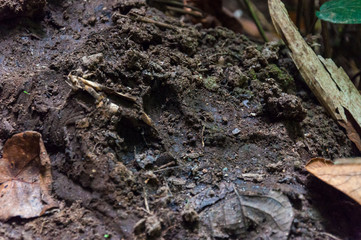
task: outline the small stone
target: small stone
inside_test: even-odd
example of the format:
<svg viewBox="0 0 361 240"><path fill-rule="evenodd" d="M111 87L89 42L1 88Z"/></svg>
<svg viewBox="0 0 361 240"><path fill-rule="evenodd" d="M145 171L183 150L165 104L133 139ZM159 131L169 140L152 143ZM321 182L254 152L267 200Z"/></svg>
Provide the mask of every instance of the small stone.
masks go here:
<svg viewBox="0 0 361 240"><path fill-rule="evenodd" d="M77 121L76 122L76 128L88 128L90 126L88 118L85 118L81 119Z"/></svg>
<svg viewBox="0 0 361 240"><path fill-rule="evenodd" d="M81 59L84 66L88 68L93 68L97 65L103 61L104 57L102 53L98 53L96 54L82 57L82 59Z"/></svg>
<svg viewBox="0 0 361 240"><path fill-rule="evenodd" d="M225 60L223 56L220 56L218 60L218 64L220 65L224 65L225 64Z"/></svg>
<svg viewBox="0 0 361 240"><path fill-rule="evenodd" d="M196 152L191 152L193 153L189 153L185 155L186 158L193 159L197 159L202 155L200 153Z"/></svg>
<svg viewBox="0 0 361 240"><path fill-rule="evenodd" d="M90 26L94 26L97 20L95 16L91 16L88 20L88 22L87 22Z"/></svg>
<svg viewBox="0 0 361 240"><path fill-rule="evenodd" d="M168 181L174 185L177 186L181 186L186 184L186 180L181 178L173 177L173 176L169 178L168 177Z"/></svg>
<svg viewBox="0 0 361 240"><path fill-rule="evenodd" d="M238 135L240 132L241 131L237 128L235 128L232 132L233 135Z"/></svg>
<svg viewBox="0 0 361 240"><path fill-rule="evenodd" d="M267 171L271 173L274 172L279 172L283 170L283 162L279 161L276 163L271 163L266 165L266 167Z"/></svg>
<svg viewBox="0 0 361 240"><path fill-rule="evenodd" d="M301 161L297 160L295 161L294 162L294 168L295 170L299 170L302 169L302 165Z"/></svg>

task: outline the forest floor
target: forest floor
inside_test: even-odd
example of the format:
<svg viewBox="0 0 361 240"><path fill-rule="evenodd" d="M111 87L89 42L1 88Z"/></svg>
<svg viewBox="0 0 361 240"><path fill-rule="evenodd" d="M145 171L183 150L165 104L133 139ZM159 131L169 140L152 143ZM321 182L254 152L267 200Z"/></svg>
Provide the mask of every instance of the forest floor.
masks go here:
<svg viewBox="0 0 361 240"><path fill-rule="evenodd" d="M49 1L41 19L18 18L0 23L0 147L1 151L6 140L16 133L28 130L40 131L51 160L53 179L53 196L60 204L60 208L41 217L30 219L14 218L0 225L0 238L5 239L276 239L345 239L361 239L361 213L357 204L347 197L311 176L303 168L312 157L336 158L354 156L357 152L343 131L325 112L303 81L283 45L272 43L261 45L252 42L245 37L224 28L204 29L197 25L189 25L176 18L170 17L138 0L104 0L82 1ZM291 204L290 213L294 218L290 229L276 230L269 216L244 220L242 209L233 201L238 195L267 196L272 192L281 193ZM83 78L104 86L88 92L82 84L75 86L68 78L69 74L75 79ZM149 23L146 19L153 19L157 23Z"/></svg>

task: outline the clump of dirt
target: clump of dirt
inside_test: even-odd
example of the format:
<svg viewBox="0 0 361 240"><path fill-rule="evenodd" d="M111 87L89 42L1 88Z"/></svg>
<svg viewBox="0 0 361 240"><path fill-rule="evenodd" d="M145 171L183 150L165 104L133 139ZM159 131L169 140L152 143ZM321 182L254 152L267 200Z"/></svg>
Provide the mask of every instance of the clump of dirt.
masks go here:
<svg viewBox="0 0 361 240"><path fill-rule="evenodd" d="M8 19L20 16L26 16L31 17L42 12L43 8L46 4L46 0L25 0L21 1L11 0L2 0L0 4L0 20Z"/></svg>
<svg viewBox="0 0 361 240"><path fill-rule="evenodd" d="M52 163L54 197L63 204L58 211L41 218L2 223L3 235L9 238L34 238L51 239L60 235L69 239L78 238L103 239L105 234L115 239L154 239L160 237L167 239L196 239L209 236L202 228L202 212L217 202L227 201L234 188L222 188L226 183L241 188L279 191L288 197L296 214L290 233L290 239L324 238L327 232L352 238L359 235L357 223L348 233L324 223L321 207L313 205L315 197L307 191L307 175L302 166L312 157L321 156L328 158L345 157L354 154L352 145L344 133L319 105L304 85L290 59L283 52L284 46L277 44L256 45L245 37L224 28L207 29L182 23L179 19L169 17L140 1L99 1L81 3L77 1L50 3L43 21L19 20L18 25L1 28L2 36L0 62L1 66L0 105L1 118L0 129L1 144L14 133L26 130L33 130L41 132ZM203 206L196 209L188 204L201 198ZM344 198L327 200L336 204L348 200ZM237 240L239 235L220 234ZM350 222L349 218L340 216L339 221ZM356 209L354 203L350 201L350 208ZM358 218L359 211L354 211L354 217ZM77 85L71 79L77 79Z"/></svg>

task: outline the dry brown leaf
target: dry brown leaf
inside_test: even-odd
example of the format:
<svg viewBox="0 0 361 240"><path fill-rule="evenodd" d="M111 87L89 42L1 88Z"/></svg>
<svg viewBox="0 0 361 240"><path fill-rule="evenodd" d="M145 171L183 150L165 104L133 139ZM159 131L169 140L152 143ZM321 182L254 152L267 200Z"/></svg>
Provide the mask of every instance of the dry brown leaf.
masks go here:
<svg viewBox="0 0 361 240"><path fill-rule="evenodd" d="M22 218L28 218L40 216L47 210L57 206L57 205L50 195L52 178L51 177L51 171L50 160L47 153L40 133L33 131L28 131L14 135L5 143L3 157L0 161L0 220L5 221L12 217L18 216Z"/></svg>
<svg viewBox="0 0 361 240"><path fill-rule="evenodd" d="M309 161L306 166L307 171L311 173L318 178L323 181L346 194L360 204L361 204L361 164L357 163L357 161L353 161L349 162L343 161L345 163L334 165L331 161L321 158L314 158Z"/></svg>

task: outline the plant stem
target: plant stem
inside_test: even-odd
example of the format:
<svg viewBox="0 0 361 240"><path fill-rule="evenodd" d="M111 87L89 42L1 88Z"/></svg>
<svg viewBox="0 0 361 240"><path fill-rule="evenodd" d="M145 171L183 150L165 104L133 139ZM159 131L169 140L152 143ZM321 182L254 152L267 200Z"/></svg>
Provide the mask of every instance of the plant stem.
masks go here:
<svg viewBox="0 0 361 240"><path fill-rule="evenodd" d="M268 38L266 36L262 26L260 23L259 19L253 9L249 0L244 0L245 3L257 27L260 34L265 42L268 42Z"/></svg>
<svg viewBox="0 0 361 240"><path fill-rule="evenodd" d="M328 27L328 23L326 21L322 21L321 19L321 24L322 28L321 32L323 40L324 48L324 54L325 58L330 58L331 56L331 51L329 41Z"/></svg>
<svg viewBox="0 0 361 240"><path fill-rule="evenodd" d="M301 23L301 19L303 8L303 0L298 0L297 9L296 24L297 28L300 30Z"/></svg>

